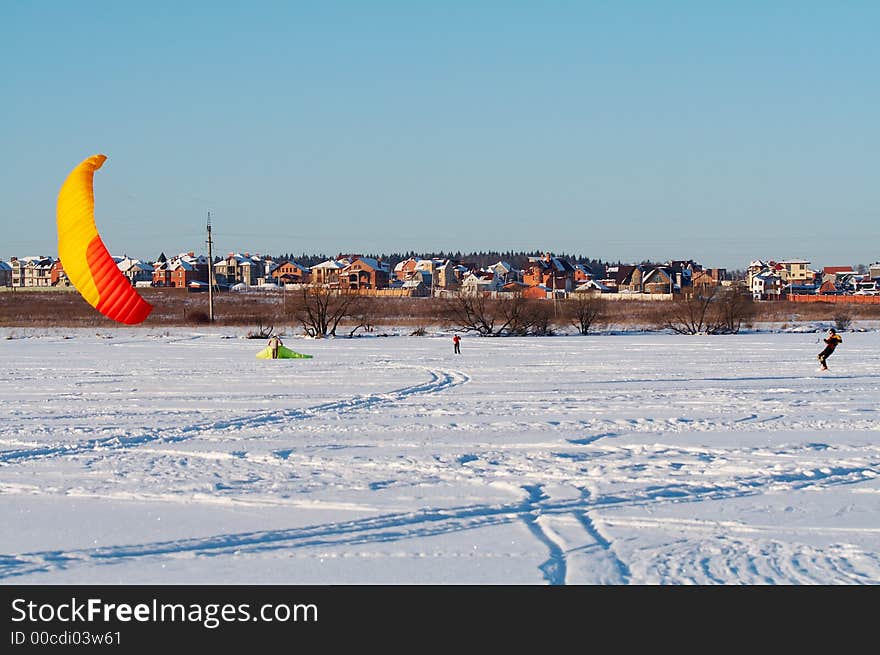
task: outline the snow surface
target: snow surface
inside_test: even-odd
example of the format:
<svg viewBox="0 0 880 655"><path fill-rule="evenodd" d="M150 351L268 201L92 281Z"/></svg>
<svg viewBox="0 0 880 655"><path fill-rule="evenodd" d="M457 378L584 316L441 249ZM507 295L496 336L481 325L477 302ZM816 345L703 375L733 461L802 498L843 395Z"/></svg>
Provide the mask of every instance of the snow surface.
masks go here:
<svg viewBox="0 0 880 655"><path fill-rule="evenodd" d="M290 348L315 355L309 360L257 360L254 354L265 345L233 330L66 329L0 329L0 525L0 579L18 584L263 584L861 584L880 584L880 332L846 333L825 374L817 371L816 354L823 348L816 333L759 333L712 337L659 334L463 339L461 356L454 355L450 334L312 340L284 337Z"/></svg>

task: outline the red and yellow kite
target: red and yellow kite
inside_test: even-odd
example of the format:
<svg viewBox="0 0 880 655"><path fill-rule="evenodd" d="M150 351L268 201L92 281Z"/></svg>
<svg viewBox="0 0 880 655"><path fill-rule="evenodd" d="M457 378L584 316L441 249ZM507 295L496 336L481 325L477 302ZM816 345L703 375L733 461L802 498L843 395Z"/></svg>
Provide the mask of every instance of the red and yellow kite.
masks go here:
<svg viewBox="0 0 880 655"><path fill-rule="evenodd" d="M154 308L134 290L131 283L121 272L102 241L98 233L94 218L94 203L93 182L94 172L100 168L106 159L105 155L99 154L88 158L73 169L61 187L57 204L57 221L59 257L65 272L72 283L89 304L109 318L125 324L136 324L142 322Z"/></svg>

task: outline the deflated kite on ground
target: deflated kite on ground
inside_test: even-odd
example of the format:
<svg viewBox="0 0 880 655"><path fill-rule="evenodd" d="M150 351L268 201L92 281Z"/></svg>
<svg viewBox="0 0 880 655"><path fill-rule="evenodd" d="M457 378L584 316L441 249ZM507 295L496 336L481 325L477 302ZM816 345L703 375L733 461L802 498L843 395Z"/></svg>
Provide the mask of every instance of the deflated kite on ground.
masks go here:
<svg viewBox="0 0 880 655"><path fill-rule="evenodd" d="M154 308L136 292L129 281L121 272L102 241L98 233L94 218L94 203L93 182L94 172L100 168L106 159L106 155L98 154L86 159L71 171L60 190L57 206L57 221L59 256L64 270L71 282L89 304L109 318L125 324L136 324L142 322Z"/></svg>
<svg viewBox="0 0 880 655"><path fill-rule="evenodd" d="M291 358L296 359L302 358L306 359L314 357L312 355L299 353L288 348L282 345L278 349L277 359L287 359ZM256 358L267 359L272 359L271 347L267 346L256 354Z"/></svg>

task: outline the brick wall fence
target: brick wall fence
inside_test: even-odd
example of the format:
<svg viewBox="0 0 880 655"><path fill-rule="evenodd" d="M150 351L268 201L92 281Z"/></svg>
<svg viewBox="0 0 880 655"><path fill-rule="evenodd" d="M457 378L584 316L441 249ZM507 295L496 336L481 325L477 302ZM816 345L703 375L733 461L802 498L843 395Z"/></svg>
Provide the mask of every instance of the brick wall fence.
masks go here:
<svg viewBox="0 0 880 655"><path fill-rule="evenodd" d="M820 302L850 304L880 304L880 296L854 295L839 296L829 295L792 295L788 299L793 302Z"/></svg>

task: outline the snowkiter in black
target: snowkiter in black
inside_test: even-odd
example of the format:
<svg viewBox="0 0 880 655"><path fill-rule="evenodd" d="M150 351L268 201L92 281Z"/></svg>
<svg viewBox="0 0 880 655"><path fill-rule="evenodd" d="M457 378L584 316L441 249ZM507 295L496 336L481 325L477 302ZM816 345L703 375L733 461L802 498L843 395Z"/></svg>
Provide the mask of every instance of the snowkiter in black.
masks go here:
<svg viewBox="0 0 880 655"><path fill-rule="evenodd" d="M842 343L842 339L832 327L828 332L828 336L824 341L826 345L825 349L817 355L823 371L824 370L828 370L826 360L834 351L838 344Z"/></svg>

